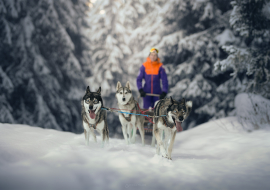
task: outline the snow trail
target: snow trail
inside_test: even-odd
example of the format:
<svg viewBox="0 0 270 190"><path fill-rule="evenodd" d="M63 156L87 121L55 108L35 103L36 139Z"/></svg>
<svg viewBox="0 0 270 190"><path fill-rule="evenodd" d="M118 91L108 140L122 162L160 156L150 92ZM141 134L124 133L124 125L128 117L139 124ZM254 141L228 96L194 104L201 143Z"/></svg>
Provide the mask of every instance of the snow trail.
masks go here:
<svg viewBox="0 0 270 190"><path fill-rule="evenodd" d="M110 139L110 144L101 149L100 136L96 137L99 143L95 144L91 138L88 148L84 143L84 136L71 133L23 125L7 124L0 124L0 189L108 189L227 189L269 189L270 185L269 179L270 175L270 149L269 130L260 130L249 133L244 131L242 127L238 122L236 117L230 117L209 122L192 129L177 134L172 155L172 161L163 158L155 154L155 148L150 146L150 140L144 148L140 142L140 136L137 134L136 143L131 145L126 145L123 139Z"/></svg>

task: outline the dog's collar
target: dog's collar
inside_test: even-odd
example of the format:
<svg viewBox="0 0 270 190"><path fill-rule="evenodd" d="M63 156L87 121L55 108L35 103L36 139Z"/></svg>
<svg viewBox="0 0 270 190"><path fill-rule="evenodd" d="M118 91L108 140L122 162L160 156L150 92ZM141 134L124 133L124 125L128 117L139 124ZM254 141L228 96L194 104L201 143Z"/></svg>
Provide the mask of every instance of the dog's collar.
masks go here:
<svg viewBox="0 0 270 190"><path fill-rule="evenodd" d="M163 124L167 127L173 128L175 125L175 124L168 121L167 118L168 117L162 117L163 121Z"/></svg>

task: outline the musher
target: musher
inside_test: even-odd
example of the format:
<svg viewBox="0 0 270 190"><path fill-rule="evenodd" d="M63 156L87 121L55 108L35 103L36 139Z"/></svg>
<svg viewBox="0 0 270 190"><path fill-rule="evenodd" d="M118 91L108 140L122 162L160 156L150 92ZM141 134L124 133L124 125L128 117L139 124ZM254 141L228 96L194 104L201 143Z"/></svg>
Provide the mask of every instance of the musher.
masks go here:
<svg viewBox="0 0 270 190"><path fill-rule="evenodd" d="M167 95L168 89L168 84L167 75L164 68L161 66L164 65L160 62L160 58L158 56L158 49L154 48L153 47L150 51L149 55L146 60L140 68L139 74L137 78L137 86L140 93L141 97L143 97L143 108L145 109L149 109L149 107L153 108L154 104L157 100L162 99ZM146 93L157 94L161 95L159 97L153 96L146 96ZM145 84L143 88L142 86L142 82L143 78L145 80ZM160 84L160 80L162 80L162 90Z"/></svg>

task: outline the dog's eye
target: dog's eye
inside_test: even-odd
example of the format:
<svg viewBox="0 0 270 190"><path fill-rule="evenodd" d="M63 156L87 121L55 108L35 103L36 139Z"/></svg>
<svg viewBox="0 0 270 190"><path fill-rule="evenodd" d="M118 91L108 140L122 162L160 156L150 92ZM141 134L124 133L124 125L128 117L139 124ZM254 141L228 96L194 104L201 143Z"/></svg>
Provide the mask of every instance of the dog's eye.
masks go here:
<svg viewBox="0 0 270 190"><path fill-rule="evenodd" d="M177 113L176 109L174 112L175 113Z"/></svg>
<svg viewBox="0 0 270 190"><path fill-rule="evenodd" d="M127 94L127 92L124 93Z"/></svg>
<svg viewBox="0 0 270 190"><path fill-rule="evenodd" d="M120 94L123 94L121 91Z"/></svg>
<svg viewBox="0 0 270 190"><path fill-rule="evenodd" d="M86 103L90 103L90 100L88 99L87 98Z"/></svg>
<svg viewBox="0 0 270 190"><path fill-rule="evenodd" d="M94 100L94 103L98 103L98 101L96 100Z"/></svg>

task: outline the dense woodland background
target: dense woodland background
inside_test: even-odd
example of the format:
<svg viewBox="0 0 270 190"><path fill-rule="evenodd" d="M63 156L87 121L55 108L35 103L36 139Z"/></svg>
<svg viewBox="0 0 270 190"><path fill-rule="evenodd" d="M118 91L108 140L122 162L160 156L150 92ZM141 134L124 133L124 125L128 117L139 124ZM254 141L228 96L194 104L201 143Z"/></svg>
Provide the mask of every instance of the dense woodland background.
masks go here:
<svg viewBox="0 0 270 190"><path fill-rule="evenodd" d="M105 107L117 107L115 96L115 88L118 80L123 84L130 80L134 96L138 97L136 78L140 67L147 57L151 47L157 47L160 51L159 56L166 69L170 86L168 95L176 99L185 98L193 101L193 111L189 118L183 123L184 129L189 129L207 121L236 114L234 101L236 96L243 92L260 95L266 99L270 99L270 61L269 57L270 45L270 2L266 0L237 0L233 1L215 0L140 0L136 1L126 0L98 0L94 1L78 0L0 0L0 123L19 123L48 128L79 133L83 132L80 115L81 109L79 105L85 89L89 84L91 90L96 91L101 85ZM108 113L110 136L121 133L120 123L116 114Z"/></svg>

